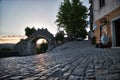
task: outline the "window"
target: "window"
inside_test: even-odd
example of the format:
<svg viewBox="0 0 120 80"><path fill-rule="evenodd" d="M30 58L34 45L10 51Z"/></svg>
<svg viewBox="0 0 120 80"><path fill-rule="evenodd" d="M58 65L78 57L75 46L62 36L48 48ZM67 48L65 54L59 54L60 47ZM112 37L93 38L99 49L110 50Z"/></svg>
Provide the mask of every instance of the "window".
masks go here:
<svg viewBox="0 0 120 80"><path fill-rule="evenodd" d="M105 5L105 0L99 0L100 9L101 8Z"/></svg>

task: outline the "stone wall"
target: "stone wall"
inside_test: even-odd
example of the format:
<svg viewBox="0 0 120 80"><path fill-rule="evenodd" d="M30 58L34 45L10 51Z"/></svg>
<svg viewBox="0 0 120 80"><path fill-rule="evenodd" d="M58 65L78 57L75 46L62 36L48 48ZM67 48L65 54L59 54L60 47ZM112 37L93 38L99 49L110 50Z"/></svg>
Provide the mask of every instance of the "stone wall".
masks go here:
<svg viewBox="0 0 120 80"><path fill-rule="evenodd" d="M52 49L55 45L54 46L55 41L54 40L54 36L46 29L39 29L29 37L26 39L21 41L16 44L13 50L16 52L17 52L21 55L29 55L36 54L36 41L41 38L45 38L48 42L48 51Z"/></svg>
<svg viewBox="0 0 120 80"><path fill-rule="evenodd" d="M105 15L108 14L117 8L120 7L120 0L105 0L105 7L104 5L101 9L99 6L99 0L93 0L93 10L94 14L93 12L94 16L94 21L98 20L99 19Z"/></svg>
<svg viewBox="0 0 120 80"><path fill-rule="evenodd" d="M27 53L26 48L27 50L27 45L28 39L24 39L26 40L23 40L19 42L15 45L13 49L14 51L19 53L21 55L28 55L30 53Z"/></svg>
<svg viewBox="0 0 120 80"><path fill-rule="evenodd" d="M94 36L98 37L96 39L97 44L98 43L100 43L100 27L101 25L100 20L104 17L106 16L107 18L107 25L106 23L107 29L107 36L109 37L111 42L112 42L112 39L111 30L112 32L111 27L111 20L115 18L120 16L120 7L118 8L117 8L104 16L99 19L95 21L95 23L97 27L94 32Z"/></svg>

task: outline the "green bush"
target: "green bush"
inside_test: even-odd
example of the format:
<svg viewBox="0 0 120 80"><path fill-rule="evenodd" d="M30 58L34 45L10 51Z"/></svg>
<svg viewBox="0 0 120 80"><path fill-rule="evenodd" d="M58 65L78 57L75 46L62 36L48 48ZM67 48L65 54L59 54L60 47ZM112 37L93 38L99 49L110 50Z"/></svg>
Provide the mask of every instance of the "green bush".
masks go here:
<svg viewBox="0 0 120 80"><path fill-rule="evenodd" d="M37 48L37 53L40 54L38 53L43 53L47 51L48 47L48 43L43 43L39 45L41 46Z"/></svg>
<svg viewBox="0 0 120 80"><path fill-rule="evenodd" d="M63 41L64 37L65 36L61 33L57 33L55 38L56 38L57 41Z"/></svg>
<svg viewBox="0 0 120 80"><path fill-rule="evenodd" d="M11 51L13 49L6 47L2 48L1 47L0 51Z"/></svg>
<svg viewBox="0 0 120 80"><path fill-rule="evenodd" d="M25 30L25 35L28 37L30 37L36 30L34 27L30 28L31 27L26 27Z"/></svg>
<svg viewBox="0 0 120 80"><path fill-rule="evenodd" d="M37 48L37 54L41 53L40 52L40 48Z"/></svg>

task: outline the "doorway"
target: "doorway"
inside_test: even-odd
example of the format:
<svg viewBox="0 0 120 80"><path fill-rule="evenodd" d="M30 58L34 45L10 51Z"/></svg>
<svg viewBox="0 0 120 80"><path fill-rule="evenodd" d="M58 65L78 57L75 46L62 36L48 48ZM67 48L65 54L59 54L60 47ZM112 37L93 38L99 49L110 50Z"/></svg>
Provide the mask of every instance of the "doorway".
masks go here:
<svg viewBox="0 0 120 80"><path fill-rule="evenodd" d="M115 28L115 32L116 42L116 47L118 47L119 46L120 48L120 19L118 19L114 21Z"/></svg>

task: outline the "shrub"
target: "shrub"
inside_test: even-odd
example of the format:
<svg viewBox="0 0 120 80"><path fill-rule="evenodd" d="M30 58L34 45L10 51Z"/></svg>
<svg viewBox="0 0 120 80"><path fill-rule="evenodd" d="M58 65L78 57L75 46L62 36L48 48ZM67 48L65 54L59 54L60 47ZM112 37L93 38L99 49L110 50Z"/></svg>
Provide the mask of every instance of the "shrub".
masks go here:
<svg viewBox="0 0 120 80"><path fill-rule="evenodd" d="M37 53L40 54L38 53L43 53L47 51L48 47L48 43L43 43L39 45L41 46L37 48Z"/></svg>
<svg viewBox="0 0 120 80"><path fill-rule="evenodd" d="M65 36L61 33L57 33L55 39L56 37L56 41L63 41L64 37Z"/></svg>
<svg viewBox="0 0 120 80"><path fill-rule="evenodd" d="M1 47L0 51L11 51L13 49L6 47L2 48Z"/></svg>

